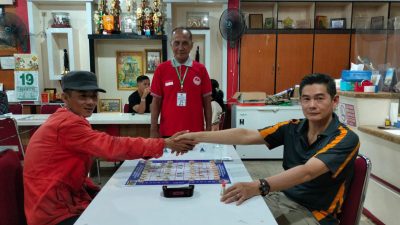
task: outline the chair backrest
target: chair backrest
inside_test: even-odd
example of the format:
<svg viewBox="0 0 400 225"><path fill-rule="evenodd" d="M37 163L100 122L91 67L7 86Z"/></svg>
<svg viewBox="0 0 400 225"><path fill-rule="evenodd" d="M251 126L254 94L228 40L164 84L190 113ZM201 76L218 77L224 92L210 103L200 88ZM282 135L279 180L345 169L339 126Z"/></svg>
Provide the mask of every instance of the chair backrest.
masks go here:
<svg viewBox="0 0 400 225"><path fill-rule="evenodd" d="M14 118L0 118L0 151L7 149L12 149L17 152L21 160L22 159L24 158L24 151L22 143L20 137L17 124Z"/></svg>
<svg viewBox="0 0 400 225"><path fill-rule="evenodd" d="M40 109L40 114L50 114L54 113L57 109L63 107L59 104L44 104L46 105L42 105Z"/></svg>
<svg viewBox="0 0 400 225"><path fill-rule="evenodd" d="M26 220L24 212L24 202L23 181L22 174L23 172L20 160L15 152L11 150L0 152L0 194L0 224L15 225L26 225Z"/></svg>
<svg viewBox="0 0 400 225"><path fill-rule="evenodd" d="M225 112L222 112L219 117L219 130L223 130L224 128L225 114Z"/></svg>
<svg viewBox="0 0 400 225"><path fill-rule="evenodd" d="M22 114L22 104L18 103L16 104L9 104L9 112L13 114Z"/></svg>
<svg viewBox="0 0 400 225"><path fill-rule="evenodd" d="M366 157L360 154L355 161L354 171L354 175L352 180L348 191L347 196L343 204L341 213L337 216L340 221L339 225L358 225L362 211L369 179L370 174L372 165L370 160Z"/></svg>
<svg viewBox="0 0 400 225"><path fill-rule="evenodd" d="M124 113L128 113L129 111L129 104L125 104L123 110Z"/></svg>

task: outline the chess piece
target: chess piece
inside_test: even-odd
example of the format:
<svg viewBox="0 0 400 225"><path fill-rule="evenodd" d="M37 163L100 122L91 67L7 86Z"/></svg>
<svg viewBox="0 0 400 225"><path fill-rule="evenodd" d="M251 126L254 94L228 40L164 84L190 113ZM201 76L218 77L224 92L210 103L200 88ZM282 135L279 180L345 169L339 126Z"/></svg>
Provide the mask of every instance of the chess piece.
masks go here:
<svg viewBox="0 0 400 225"><path fill-rule="evenodd" d="M64 49L64 70L62 74L62 75L66 75L70 70L69 65L69 59L67 51L67 49Z"/></svg>

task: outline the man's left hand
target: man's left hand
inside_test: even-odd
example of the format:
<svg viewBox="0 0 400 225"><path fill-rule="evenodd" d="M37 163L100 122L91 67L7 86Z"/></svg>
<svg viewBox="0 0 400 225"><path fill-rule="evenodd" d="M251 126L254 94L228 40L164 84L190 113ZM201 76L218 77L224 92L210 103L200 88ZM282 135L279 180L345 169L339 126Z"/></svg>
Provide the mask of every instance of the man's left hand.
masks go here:
<svg viewBox="0 0 400 225"><path fill-rule="evenodd" d="M260 194L259 187L259 183L258 181L254 181L252 182L242 182L236 183L227 189L226 190L220 200L221 202L228 203L236 202L236 206L241 204L248 199L252 197Z"/></svg>

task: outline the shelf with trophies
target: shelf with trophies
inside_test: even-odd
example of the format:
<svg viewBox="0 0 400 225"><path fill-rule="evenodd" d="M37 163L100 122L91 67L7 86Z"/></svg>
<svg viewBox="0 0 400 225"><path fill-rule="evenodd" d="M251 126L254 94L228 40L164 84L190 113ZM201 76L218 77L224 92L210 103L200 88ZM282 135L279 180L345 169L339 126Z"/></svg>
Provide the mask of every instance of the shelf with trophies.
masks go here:
<svg viewBox="0 0 400 225"><path fill-rule="evenodd" d="M162 13L162 5L161 0L152 0L153 6L150 5L148 0L141 0L141 2L138 6L134 0L127 0L123 1L117 0L113 0L109 1L105 0L98 0L97 9L93 15L94 33L88 35L90 56L90 70L95 73L95 46L97 40L114 40L118 39L143 41L154 40L160 40L162 47L162 61L167 61L167 37L164 33L163 25L164 21L164 17Z"/></svg>
<svg viewBox="0 0 400 225"><path fill-rule="evenodd" d="M46 30L47 42L48 64L49 68L49 80L61 80L61 77L70 71L75 69L75 62L77 57L74 53L74 43L73 32L74 32L72 28L49 28Z"/></svg>

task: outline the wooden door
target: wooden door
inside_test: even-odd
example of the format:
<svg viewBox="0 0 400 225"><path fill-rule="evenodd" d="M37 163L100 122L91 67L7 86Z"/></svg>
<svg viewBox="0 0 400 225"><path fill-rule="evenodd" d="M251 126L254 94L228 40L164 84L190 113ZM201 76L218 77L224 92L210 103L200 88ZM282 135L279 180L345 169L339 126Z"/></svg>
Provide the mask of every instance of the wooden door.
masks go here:
<svg viewBox="0 0 400 225"><path fill-rule="evenodd" d="M386 33L382 34L377 33L375 34L352 34L351 39L351 62L359 64L361 62L357 60L358 56L362 58L368 58L369 61L372 62L375 67L385 64L387 37Z"/></svg>
<svg viewBox="0 0 400 225"><path fill-rule="evenodd" d="M314 43L314 54L313 73L322 73L327 74L335 78L340 78L342 70L349 69L350 45L350 34L315 34Z"/></svg>
<svg viewBox="0 0 400 225"><path fill-rule="evenodd" d="M302 78L306 75L312 73L312 65L313 43L313 34L278 34L277 53L277 64L276 87L276 93L294 86L295 84L299 84Z"/></svg>
<svg viewBox="0 0 400 225"><path fill-rule="evenodd" d="M276 34L244 34L241 39L240 62L240 91L258 91L265 92L268 94L274 94L275 78L275 68Z"/></svg>

